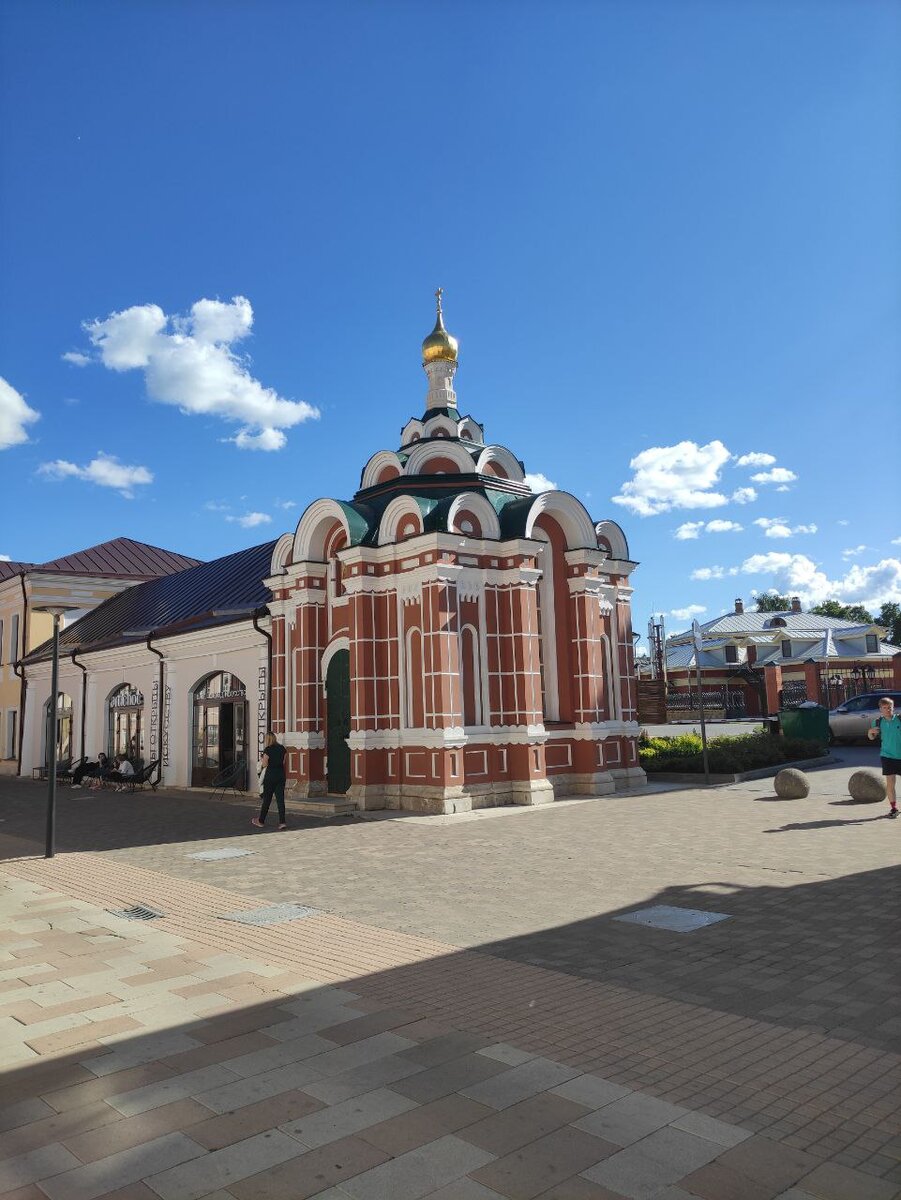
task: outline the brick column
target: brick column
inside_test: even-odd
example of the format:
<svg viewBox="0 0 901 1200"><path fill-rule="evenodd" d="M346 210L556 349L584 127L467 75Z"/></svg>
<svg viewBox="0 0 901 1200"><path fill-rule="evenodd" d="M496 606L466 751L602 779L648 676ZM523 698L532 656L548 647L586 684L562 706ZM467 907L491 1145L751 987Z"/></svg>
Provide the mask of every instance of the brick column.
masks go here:
<svg viewBox="0 0 901 1200"><path fill-rule="evenodd" d="M766 692L766 715L778 715L780 708L780 693L782 689L782 670L780 666L773 664L767 664L764 668L764 677Z"/></svg>

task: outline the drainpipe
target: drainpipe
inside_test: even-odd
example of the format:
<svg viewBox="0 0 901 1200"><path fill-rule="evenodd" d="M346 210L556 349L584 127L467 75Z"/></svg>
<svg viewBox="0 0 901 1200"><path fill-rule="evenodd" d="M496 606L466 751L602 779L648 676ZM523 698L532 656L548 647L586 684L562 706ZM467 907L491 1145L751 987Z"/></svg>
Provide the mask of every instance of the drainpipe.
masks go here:
<svg viewBox="0 0 901 1200"><path fill-rule="evenodd" d="M272 635L261 627L258 622L259 616L268 615L268 609L263 607L253 612L252 621L255 630L267 639L267 707L266 711L267 721L267 732L271 727L272 670L273 649Z"/></svg>
<svg viewBox="0 0 901 1200"><path fill-rule="evenodd" d="M72 663L83 671L82 689L81 718L81 756L84 757L86 753L85 747L86 719L87 677L87 669L83 663L76 661L76 654L80 652L76 649L71 652Z"/></svg>
<svg viewBox="0 0 901 1200"><path fill-rule="evenodd" d="M165 659L163 653L151 645L153 634L152 632L146 636L146 648L158 657L159 661L158 692L158 740L159 762L156 780L157 785L161 782L162 774L163 746L163 716L165 708L164 683L164 667Z"/></svg>
<svg viewBox="0 0 901 1200"><path fill-rule="evenodd" d="M13 663L13 670L20 678L20 694L17 757L17 775L21 775L22 757L22 749L24 737L26 695L27 691L27 681L22 663L27 651L28 609L28 595L25 583L25 571L20 571L19 576L23 599L23 614L20 631L21 645L21 654L18 660Z"/></svg>

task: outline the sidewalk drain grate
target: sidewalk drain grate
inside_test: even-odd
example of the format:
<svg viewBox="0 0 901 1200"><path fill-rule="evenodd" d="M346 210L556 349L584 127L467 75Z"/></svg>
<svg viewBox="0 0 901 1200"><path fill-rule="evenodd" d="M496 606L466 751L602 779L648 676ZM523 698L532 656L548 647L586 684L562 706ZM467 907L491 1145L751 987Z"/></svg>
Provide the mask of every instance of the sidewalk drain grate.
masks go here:
<svg viewBox="0 0 901 1200"><path fill-rule="evenodd" d="M229 859L245 856L254 853L248 849L234 848L223 848L221 849L208 850L189 854L186 857L197 860L214 861Z"/></svg>
<svg viewBox="0 0 901 1200"><path fill-rule="evenodd" d="M219 919L261 926L279 924L320 915L320 910L293 903L287 903L251 910L247 910L226 914L221 914Z"/></svg>
<svg viewBox="0 0 901 1200"><path fill-rule="evenodd" d="M728 914L659 905L632 911L613 918L615 920L641 925L647 927L677 932L691 932L731 918Z"/></svg>
<svg viewBox="0 0 901 1200"><path fill-rule="evenodd" d="M107 910L113 915L128 920L136 920L147 921L165 917L164 913L158 911L143 905L136 905L131 907L120 910Z"/></svg>

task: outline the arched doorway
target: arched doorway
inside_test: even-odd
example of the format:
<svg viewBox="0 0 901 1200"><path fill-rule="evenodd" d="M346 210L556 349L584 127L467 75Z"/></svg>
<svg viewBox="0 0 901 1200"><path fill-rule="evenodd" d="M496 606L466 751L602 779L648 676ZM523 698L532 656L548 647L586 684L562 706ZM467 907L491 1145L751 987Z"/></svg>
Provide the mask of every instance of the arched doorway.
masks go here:
<svg viewBox="0 0 901 1200"><path fill-rule="evenodd" d="M57 692L57 764L65 763L72 758L72 725L73 705L72 698L64 692ZM44 762L49 766L52 737L52 718L51 703L49 698L45 705Z"/></svg>
<svg viewBox="0 0 901 1200"><path fill-rule="evenodd" d="M144 759L144 743L143 720L144 697L140 690L126 683L114 691L108 700L109 714L108 752L111 757L120 756L131 760Z"/></svg>
<svg viewBox="0 0 901 1200"><path fill-rule="evenodd" d="M339 649L332 656L328 664L326 676L327 711L327 784L329 793L345 794L350 786L350 750L346 741L350 731L350 698L349 653L348 649Z"/></svg>
<svg viewBox="0 0 901 1200"><path fill-rule="evenodd" d="M243 772L234 783L241 790L246 786L247 770L246 730L247 726L247 702L245 685L237 676L229 672L219 672L204 678L194 691L191 787L208 787L221 771L238 763L243 763Z"/></svg>

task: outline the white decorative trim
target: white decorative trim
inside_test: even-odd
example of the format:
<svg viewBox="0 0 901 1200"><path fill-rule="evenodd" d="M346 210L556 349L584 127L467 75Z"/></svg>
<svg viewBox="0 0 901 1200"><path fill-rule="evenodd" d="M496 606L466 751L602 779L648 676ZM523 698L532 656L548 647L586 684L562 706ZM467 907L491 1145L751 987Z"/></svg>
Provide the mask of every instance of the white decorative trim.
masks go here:
<svg viewBox="0 0 901 1200"><path fill-rule="evenodd" d="M378 542L380 546L397 544L399 526L405 517L414 516L417 526L417 534L422 532L423 528L422 514L415 500L410 495L398 495L391 500L386 507L381 517L378 534Z"/></svg>
<svg viewBox="0 0 901 1200"><path fill-rule="evenodd" d="M418 442L410 453L404 468L404 474L409 476L423 474L423 469L430 458L443 457L453 461L461 474L473 474L476 468L471 455L459 442L443 439L436 442L428 441Z"/></svg>
<svg viewBox="0 0 901 1200"><path fill-rule="evenodd" d="M555 490L539 493L530 507L525 529L526 537L532 538L537 518L544 514L555 520L562 530L566 540L567 550L589 549L596 548L596 533L591 518L584 506L576 497L564 491Z"/></svg>
<svg viewBox="0 0 901 1200"><path fill-rule="evenodd" d="M455 497L449 509L447 521L449 533L453 531L458 516L461 510L469 510L479 519L481 526L481 538L499 542L501 535L499 518L496 511L485 497L474 492L463 492ZM465 537L465 533L459 535Z"/></svg>
<svg viewBox="0 0 901 1200"><path fill-rule="evenodd" d="M294 564L315 562L321 565L325 560L325 535L335 521L341 523L349 542L350 533L346 515L339 502L329 498L322 498L311 503L299 519L294 538Z"/></svg>
<svg viewBox="0 0 901 1200"><path fill-rule="evenodd" d="M278 576L284 573L290 558L294 543L294 535L290 533L285 533L279 539L274 548L270 562L270 575Z"/></svg>
<svg viewBox="0 0 901 1200"><path fill-rule="evenodd" d="M413 434L418 434L421 438L423 429L423 423L418 419L412 418L404 427L401 433L401 444L404 449L408 444L413 444Z"/></svg>
<svg viewBox="0 0 901 1200"><path fill-rule="evenodd" d="M510 726L454 727L435 729L412 728L384 730L352 729L346 741L352 749L397 749L402 748L425 749L457 748L466 746L526 744L540 745L546 742L548 734L543 725L531 726Z"/></svg>
<svg viewBox="0 0 901 1200"><path fill-rule="evenodd" d="M292 749L306 750L325 749L325 735L317 732L300 731L302 732L287 732L281 735L282 743Z"/></svg>
<svg viewBox="0 0 901 1200"><path fill-rule="evenodd" d="M430 417L423 423L422 432L423 438L435 438L439 430L444 433L449 438L457 439L457 424L442 414L436 414Z"/></svg>
<svg viewBox="0 0 901 1200"><path fill-rule="evenodd" d="M326 694L326 679L328 666L331 660L339 650L350 650L350 642L347 636L342 635L334 638L325 648L320 659L320 680L323 690L323 694Z"/></svg>
<svg viewBox="0 0 901 1200"><path fill-rule="evenodd" d="M613 737L623 737L638 738L640 728L638 722L630 721L611 720L606 722L588 723L577 723L570 727L563 729L553 729L548 731L548 738L554 740L560 739L585 740L602 740Z"/></svg>
<svg viewBox="0 0 901 1200"><path fill-rule="evenodd" d="M427 563L398 574L378 576L361 575L345 578L344 584L346 595L382 593L396 590L407 604L417 597L425 585L434 583L457 584L470 587L472 598L477 599L480 589L486 587L525 586L534 587L541 577L541 571L535 568L522 567L496 570L464 567L454 563Z"/></svg>
<svg viewBox="0 0 901 1200"><path fill-rule="evenodd" d="M485 447L480 454L476 464L476 470L480 473L485 473L485 467L492 463L499 465L504 471L510 481L524 483L524 470L512 452L504 446L493 444Z"/></svg>
<svg viewBox="0 0 901 1200"><path fill-rule="evenodd" d="M381 450L372 455L363 470L361 481L361 490L374 486L379 482L378 477L386 467L395 467L399 476L403 473L403 464L395 451Z"/></svg>
<svg viewBox="0 0 901 1200"><path fill-rule="evenodd" d="M610 557L617 560L624 561L629 561L629 550L627 540L621 527L615 522L611 520L603 520L594 525L596 538L603 537L609 542L611 550Z"/></svg>

